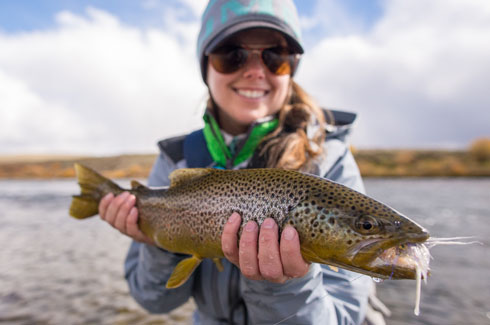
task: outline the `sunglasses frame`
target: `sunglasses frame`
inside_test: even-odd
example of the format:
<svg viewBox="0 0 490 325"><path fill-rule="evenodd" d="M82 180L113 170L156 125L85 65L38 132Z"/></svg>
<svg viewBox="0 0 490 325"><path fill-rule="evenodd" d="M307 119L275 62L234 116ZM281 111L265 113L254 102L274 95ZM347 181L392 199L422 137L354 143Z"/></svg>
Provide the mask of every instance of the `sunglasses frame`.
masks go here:
<svg viewBox="0 0 490 325"><path fill-rule="evenodd" d="M288 54L287 55L288 59L283 62L288 63L289 67L289 73L278 73L279 68L275 71L272 71L270 67L265 63L263 55L264 52L270 49L279 48L276 46L260 48L255 48L249 47L245 45L238 45L229 47L233 49L228 52L229 53L236 50L245 50L247 54L246 58L243 62L239 64L230 71L227 70L225 71L220 67L216 65L215 60L213 60L213 56L218 56L219 54L214 51L208 54L208 59L215 70L221 73L226 74L231 74L236 72L243 68L249 61L254 54L258 56L262 64L266 67L268 71L277 76L289 74L294 75L296 69L299 63L300 57L301 59L301 54L297 53L293 53L289 52L285 46L284 49ZM223 48L228 46L221 46L217 48L218 51ZM281 56L279 53L275 55Z"/></svg>

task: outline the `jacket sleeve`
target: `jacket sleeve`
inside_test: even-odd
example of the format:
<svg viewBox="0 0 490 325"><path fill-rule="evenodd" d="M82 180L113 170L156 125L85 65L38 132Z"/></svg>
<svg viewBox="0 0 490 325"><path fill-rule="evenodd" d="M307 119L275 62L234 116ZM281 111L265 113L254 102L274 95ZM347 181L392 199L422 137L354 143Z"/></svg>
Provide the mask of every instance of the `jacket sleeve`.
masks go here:
<svg viewBox="0 0 490 325"><path fill-rule="evenodd" d="M155 313L166 313L178 307L187 301L191 295L194 276L192 274L188 281L179 288L169 289L165 287L167 281L176 265L187 256L169 252L154 246L133 241L128 252L125 263L125 277L129 285L130 293L141 306L150 312ZM148 185L153 187L160 186L165 186L169 184L168 175L173 168L169 159L162 153L157 159L150 174Z"/></svg>
<svg viewBox="0 0 490 325"><path fill-rule="evenodd" d="M254 281L242 277L242 285L244 297L251 321L258 324L283 322L289 324L360 324L364 319L367 307L369 293L374 285L369 277L341 269L337 272L330 270L328 266L312 263L309 271L303 278L293 279L284 284L276 284L265 281ZM362 192L364 188L360 174L353 157L348 149L344 144L342 152L335 156L339 158L333 163L327 175L331 179Z"/></svg>

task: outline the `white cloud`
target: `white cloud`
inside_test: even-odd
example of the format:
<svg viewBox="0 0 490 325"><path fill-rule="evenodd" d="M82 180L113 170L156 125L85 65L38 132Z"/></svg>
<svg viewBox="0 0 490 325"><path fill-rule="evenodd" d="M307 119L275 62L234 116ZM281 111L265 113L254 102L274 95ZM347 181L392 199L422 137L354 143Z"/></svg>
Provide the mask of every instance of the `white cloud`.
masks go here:
<svg viewBox="0 0 490 325"><path fill-rule="evenodd" d="M483 0L434 0L429 2L421 0L394 0L385 2L385 14L367 34L354 34L326 38L319 42L304 58L298 77L301 82L322 104L360 112L359 127L355 132L354 144L373 147L422 146L464 146L475 137L490 136L488 125L490 121L490 94L487 90L490 80L490 2Z"/></svg>
<svg viewBox="0 0 490 325"><path fill-rule="evenodd" d="M195 53L194 40L191 44L187 38L178 40L170 33L159 30L142 30L122 25L113 15L91 8L86 19L64 11L57 16L58 27L50 30L13 35L0 35L0 124L0 153L18 153L46 151L108 154L119 152L154 152L156 139L182 133L198 126L200 122L199 106L206 91L201 81ZM197 27L191 22L185 27L197 34Z"/></svg>
<svg viewBox="0 0 490 325"><path fill-rule="evenodd" d="M188 8L192 10L192 11L195 16L200 18L205 8L208 3L208 0L181 0L183 4L187 6Z"/></svg>

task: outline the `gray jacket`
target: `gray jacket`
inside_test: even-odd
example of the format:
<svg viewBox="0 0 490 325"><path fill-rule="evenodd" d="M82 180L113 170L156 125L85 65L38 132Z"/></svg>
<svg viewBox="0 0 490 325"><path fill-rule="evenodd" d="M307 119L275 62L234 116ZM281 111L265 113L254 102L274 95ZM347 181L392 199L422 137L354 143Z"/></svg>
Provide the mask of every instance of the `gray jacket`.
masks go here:
<svg viewBox="0 0 490 325"><path fill-rule="evenodd" d="M364 319L368 302L368 297L373 287L373 281L368 277L341 269L336 273L326 266L313 263L305 277L290 280L283 284L277 284L266 281L254 281L243 277L237 268L226 260L223 260L224 271L219 272L211 260L205 259L184 285L175 289L166 289L165 285L175 265L187 256L165 251L154 246L133 242L129 250L125 264L125 275L128 282L131 294L139 304L152 313L167 313L183 304L192 296L198 307L194 315L194 324L305 324L360 324ZM362 192L364 188L357 165L345 142L345 137L349 132L352 123L346 123L331 130L324 145L326 155L318 165L318 174ZM162 150L156 161L149 178L148 185L154 187L169 186L168 176L174 169L186 167L186 160L181 160L176 163Z"/></svg>

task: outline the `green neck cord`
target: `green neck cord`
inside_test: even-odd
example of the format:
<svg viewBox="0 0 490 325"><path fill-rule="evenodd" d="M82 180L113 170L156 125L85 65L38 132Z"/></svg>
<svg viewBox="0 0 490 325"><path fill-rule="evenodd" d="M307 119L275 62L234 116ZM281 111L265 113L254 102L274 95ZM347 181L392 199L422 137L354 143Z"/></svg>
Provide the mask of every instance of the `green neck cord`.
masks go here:
<svg viewBox="0 0 490 325"><path fill-rule="evenodd" d="M278 119L276 118L263 122L256 123L251 126L248 132L248 136L246 141L239 151L233 156L232 155L222 135L218 124L214 117L211 114L207 113L203 117L205 124L203 131L207 146L211 156L218 166L225 168L231 168L245 161L251 157L263 137L275 130L278 125Z"/></svg>

